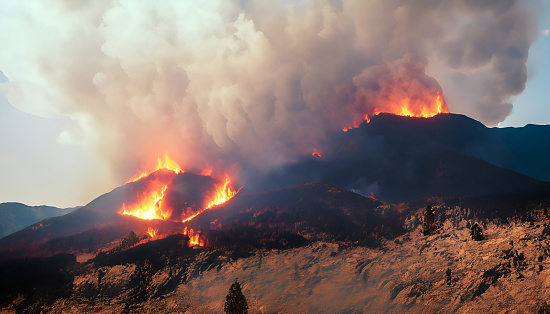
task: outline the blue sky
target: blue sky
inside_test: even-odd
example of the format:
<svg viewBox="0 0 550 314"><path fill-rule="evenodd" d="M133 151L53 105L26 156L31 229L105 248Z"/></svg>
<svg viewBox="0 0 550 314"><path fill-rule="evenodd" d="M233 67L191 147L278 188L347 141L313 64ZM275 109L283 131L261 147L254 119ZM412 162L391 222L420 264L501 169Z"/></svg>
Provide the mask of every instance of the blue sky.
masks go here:
<svg viewBox="0 0 550 314"><path fill-rule="evenodd" d="M528 74L529 78L526 85L526 89L512 100L514 107L512 114L504 121L499 124L500 127L515 126L523 126L527 124L550 124L550 36L548 32L550 29L550 19L548 12L550 12L550 4L547 0L545 3L546 7L544 11L545 18L541 18L539 22L539 28L541 32L539 38L532 46L530 50L528 64Z"/></svg>

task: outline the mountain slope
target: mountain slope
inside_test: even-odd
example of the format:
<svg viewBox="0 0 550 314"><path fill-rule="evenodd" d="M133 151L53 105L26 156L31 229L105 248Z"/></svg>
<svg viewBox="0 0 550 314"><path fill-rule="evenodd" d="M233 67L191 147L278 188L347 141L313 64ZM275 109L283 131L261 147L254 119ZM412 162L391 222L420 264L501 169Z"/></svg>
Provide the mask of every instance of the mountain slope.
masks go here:
<svg viewBox="0 0 550 314"><path fill-rule="evenodd" d="M8 203L0 203L0 238L4 237L31 225L37 222L47 218L63 215L72 212L75 208L64 209L48 206L29 206L19 203Z"/></svg>
<svg viewBox="0 0 550 314"><path fill-rule="evenodd" d="M544 157L539 156L531 157L525 152L520 159L517 152L522 148L509 141L512 136L499 134L499 130L487 128L479 122L464 116L451 114L439 115L432 118L412 118L381 114L372 118L371 122L362 124L359 128L333 134L323 148L322 157L312 156L302 158L296 162L271 171L268 175L251 176L256 183L254 188L265 190L312 181L321 181L368 196L372 194L379 199L390 202L403 202L430 196L476 196L486 194L502 194L535 190L550 190L550 183L532 178L513 170L503 168L498 165L510 165L510 169L520 169L524 163L528 163L532 169L550 169L550 164L542 162ZM539 136L544 136L546 128L537 128ZM550 144L540 144L545 147Z"/></svg>

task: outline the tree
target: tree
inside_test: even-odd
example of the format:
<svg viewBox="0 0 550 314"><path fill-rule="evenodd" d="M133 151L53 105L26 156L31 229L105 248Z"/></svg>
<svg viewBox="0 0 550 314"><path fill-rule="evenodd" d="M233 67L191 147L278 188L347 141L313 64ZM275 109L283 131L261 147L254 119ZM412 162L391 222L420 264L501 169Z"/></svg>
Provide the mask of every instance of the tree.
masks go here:
<svg viewBox="0 0 550 314"><path fill-rule="evenodd" d="M132 230L121 242L120 246L118 246L122 249L128 248L136 244L140 241L138 237L134 231Z"/></svg>
<svg viewBox="0 0 550 314"><path fill-rule="evenodd" d="M478 241L480 241L484 239L484 236L482 228L476 223L471 227L470 234L473 240Z"/></svg>
<svg viewBox="0 0 550 314"><path fill-rule="evenodd" d="M435 222L435 216L431 208L433 207L429 206L429 204L426 208L425 215L424 213L423 229L422 231L424 235L428 235L433 231L436 229Z"/></svg>
<svg viewBox="0 0 550 314"><path fill-rule="evenodd" d="M231 286L228 294L226 297L226 301L224 307L224 311L227 313L248 313L248 305L245 297L242 292L240 283L236 280Z"/></svg>

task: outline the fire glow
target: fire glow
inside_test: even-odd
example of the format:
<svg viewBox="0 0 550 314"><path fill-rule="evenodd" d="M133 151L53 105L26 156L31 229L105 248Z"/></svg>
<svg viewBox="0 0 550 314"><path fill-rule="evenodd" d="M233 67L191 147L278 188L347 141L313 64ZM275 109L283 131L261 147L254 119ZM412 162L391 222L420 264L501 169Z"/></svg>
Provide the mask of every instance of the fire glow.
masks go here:
<svg viewBox="0 0 550 314"><path fill-rule="evenodd" d="M199 229L196 233L191 227L188 231L187 227L185 227L183 231L183 234L188 236L189 237L189 241L188 245L191 247L193 246L197 246L204 247L206 244L206 240L205 236L201 234Z"/></svg>
<svg viewBox="0 0 550 314"><path fill-rule="evenodd" d="M149 226L147 233L150 237L154 239L156 237L158 230L159 229L154 229L150 227Z"/></svg>
<svg viewBox="0 0 550 314"><path fill-rule="evenodd" d="M163 207L163 199L168 188L171 186L173 177L169 179L160 179L150 180L145 188L139 193L137 202L130 205L123 203L120 214L133 216L145 220L150 220L154 219L163 220L172 220L183 223L190 221L206 210L225 203L236 195L242 187L236 190L231 187L231 180L229 176L226 176L225 181L214 185L214 191L207 199L203 207L191 215L175 220L171 218L172 214L172 209ZM158 165L152 172L143 172L128 182L135 182L152 174L153 172L164 169L171 171L177 174L184 172L178 164L165 155L164 160L158 158ZM196 232L192 229L187 230L186 226L183 233L190 237L189 246L205 246L206 240L205 236L198 231ZM147 233L151 238L155 239L158 233L158 229L149 228ZM213 171L210 166L199 174L203 176L210 176Z"/></svg>
<svg viewBox="0 0 550 314"><path fill-rule="evenodd" d="M389 103L384 106L385 109L375 108L371 114L365 114L363 117L363 121L357 122L342 129L342 131L346 132L351 129L358 128L360 124L364 121L370 122L370 117L375 116L381 113L391 113L400 116L429 118L442 113L449 113L448 107L443 99L441 92L437 92L433 97L432 101L427 103L409 98L404 98L398 101Z"/></svg>
<svg viewBox="0 0 550 314"><path fill-rule="evenodd" d="M230 186L231 181L229 177L226 177L224 184L217 186L214 195L211 199L211 201L207 203L205 207L192 215L182 220L182 222L187 222L191 220L203 212L215 206L220 205L226 202L235 196L239 192L242 187L234 191Z"/></svg>
<svg viewBox="0 0 550 314"><path fill-rule="evenodd" d="M166 153L163 161L159 156L157 166L153 171L147 172L143 172L126 182L126 183L135 182L147 176L152 173L161 169L164 169L172 171L177 174L181 172L183 172L178 164L169 158L167 154Z"/></svg>
<svg viewBox="0 0 550 314"><path fill-rule="evenodd" d="M162 200L168 185L158 183L158 181L153 181L146 189L137 203L127 207L123 202L121 212L125 215L131 215L141 219L147 220L158 219L165 220L169 218L172 212L162 209Z"/></svg>

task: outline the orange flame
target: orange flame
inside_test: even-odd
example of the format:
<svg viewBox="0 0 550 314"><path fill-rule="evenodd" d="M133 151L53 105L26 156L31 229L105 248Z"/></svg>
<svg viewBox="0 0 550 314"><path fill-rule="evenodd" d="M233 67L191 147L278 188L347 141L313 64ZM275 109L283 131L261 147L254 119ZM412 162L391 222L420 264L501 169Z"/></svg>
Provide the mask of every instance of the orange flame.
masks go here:
<svg viewBox="0 0 550 314"><path fill-rule="evenodd" d="M225 183L217 188L214 198L209 202L205 208L205 209L209 209L215 206L222 204L226 202L232 198L239 192L242 187L237 190L232 190L230 186L229 185L231 181L229 177L226 177Z"/></svg>
<svg viewBox="0 0 550 314"><path fill-rule="evenodd" d="M141 219L150 220L154 219L167 220L172 216L172 208L163 208L162 203L166 191L171 182L161 182L157 179L148 183L148 185L138 198L139 199L135 204L129 205L123 204L119 212L121 214L134 216ZM237 190L233 190L230 186L231 180L227 175L224 184L219 184L215 186L215 192L211 199L206 204L204 208L199 210L190 216L183 218L182 223L189 221L208 209L226 202L237 194L242 187ZM158 157L158 164L156 169L151 172L145 172L128 182L134 182L149 175L153 172L162 169L166 169L178 174L182 171L180 166L165 155L164 161ZM208 167L200 173L204 176L210 176L212 173L212 168Z"/></svg>
<svg viewBox="0 0 550 314"><path fill-rule="evenodd" d="M183 223L187 222L191 220L206 210L218 205L222 204L226 202L235 196L242 188L242 187L237 190L233 190L229 185L231 181L229 177L226 177L225 184L217 186L215 194L205 207L192 215L187 217L182 220Z"/></svg>
<svg viewBox="0 0 550 314"><path fill-rule="evenodd" d="M152 182L144 194L137 203L127 207L124 202L122 206L121 213L125 215L131 215L146 220L158 219L165 220L169 218L171 214L171 211L162 209L162 200L168 186L164 184L159 184L156 182Z"/></svg>
<svg viewBox="0 0 550 314"><path fill-rule="evenodd" d="M322 157L322 152L319 150L315 148L314 147L312 154L312 156Z"/></svg>
<svg viewBox="0 0 550 314"><path fill-rule="evenodd" d="M157 234L158 230L159 229L154 229L150 227L149 227L147 232L151 238L155 238Z"/></svg>
<svg viewBox="0 0 550 314"><path fill-rule="evenodd" d="M375 107L369 118L369 114L364 114L363 121L370 122L370 117L375 116L383 112L390 113L401 116L429 118L441 113L449 113L448 107L443 99L441 92L437 92L430 103L424 103L418 100L413 100L410 98L404 98L396 102L384 106L384 109L376 108ZM351 129L358 128L361 121L343 128L342 131L346 132Z"/></svg>
<svg viewBox="0 0 550 314"><path fill-rule="evenodd" d="M126 183L139 181L138 180L147 176L152 173L161 169L166 169L175 172L177 175L181 172L183 172L180 166L175 162L169 158L167 154L166 153L163 161L159 156L157 166L153 171L147 172L143 172L126 182Z"/></svg>
<svg viewBox="0 0 550 314"><path fill-rule="evenodd" d="M189 247L196 246L204 247L205 245L205 237L201 234L199 229L196 233L191 227L188 232L187 226L186 228L185 226L183 233L184 235L188 235L189 239L188 245Z"/></svg>

